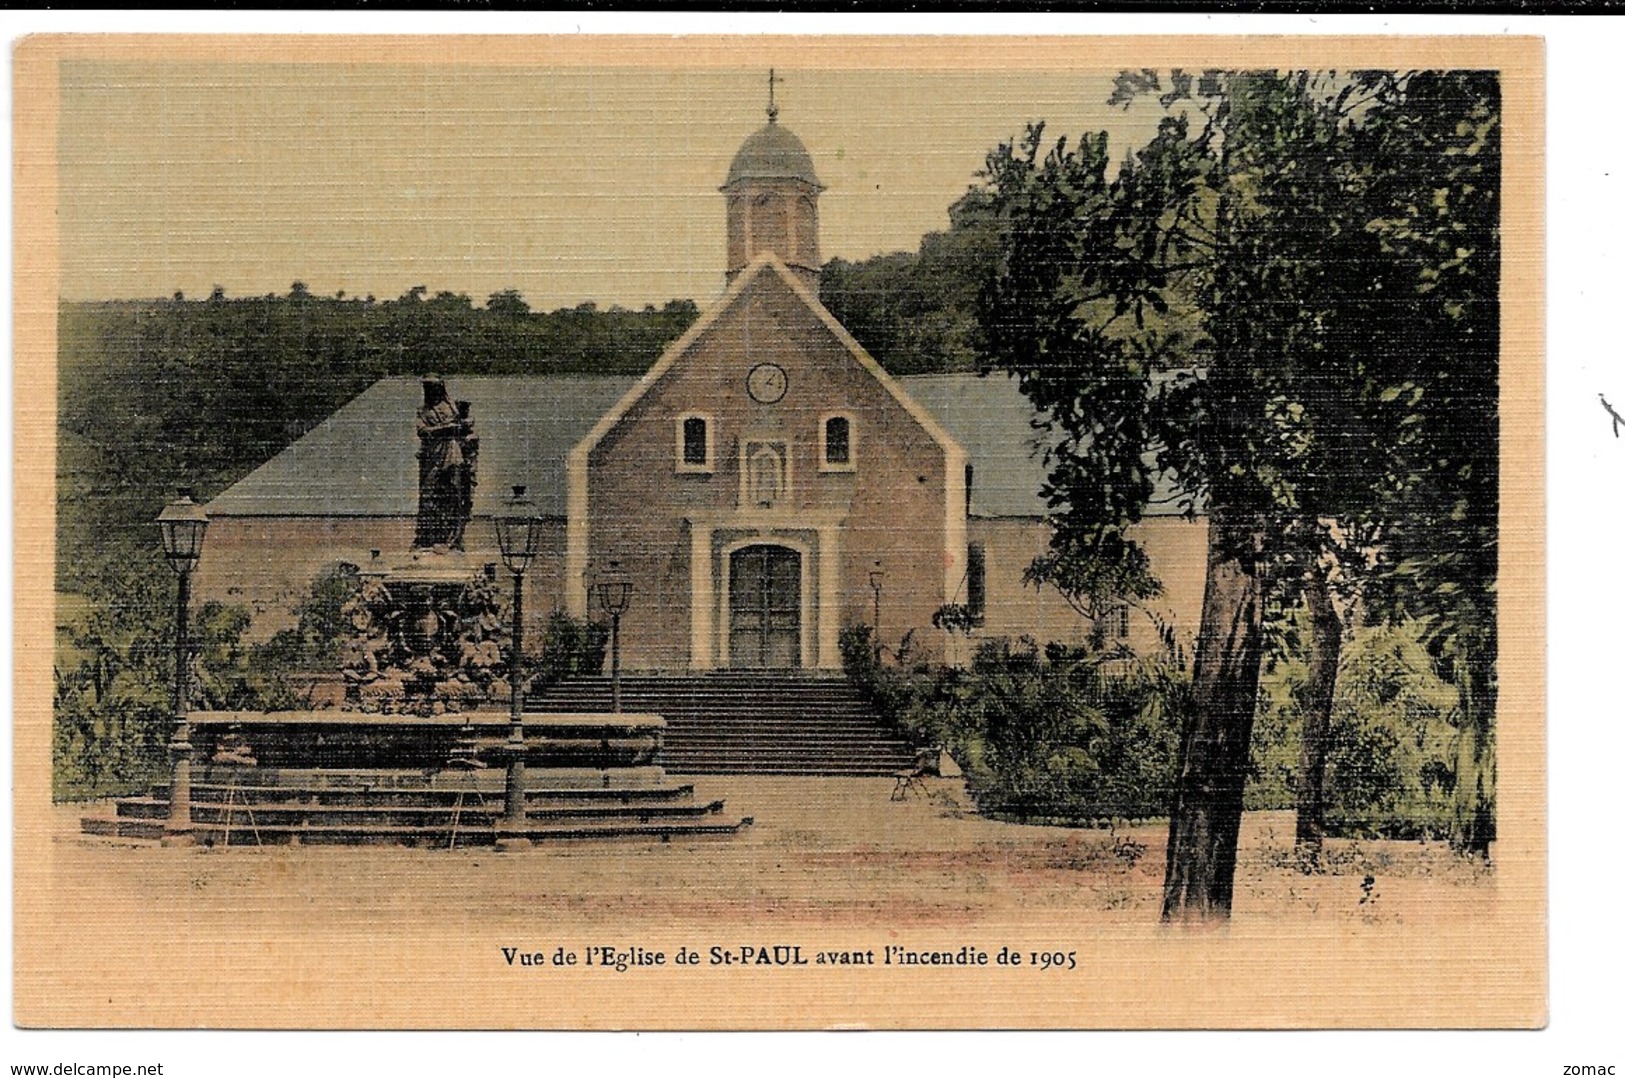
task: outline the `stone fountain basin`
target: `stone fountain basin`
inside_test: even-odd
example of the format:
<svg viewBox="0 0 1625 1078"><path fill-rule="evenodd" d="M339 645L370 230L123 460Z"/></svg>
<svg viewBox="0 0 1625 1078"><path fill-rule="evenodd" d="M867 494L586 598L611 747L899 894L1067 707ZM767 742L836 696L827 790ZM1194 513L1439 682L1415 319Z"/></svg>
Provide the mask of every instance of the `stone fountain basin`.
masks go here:
<svg viewBox="0 0 1625 1078"><path fill-rule="evenodd" d="M190 716L195 761L204 764L245 749L255 766L285 768L443 768L451 760L470 751L490 765L506 761L510 718L508 712L489 709L439 715L379 714L333 710L271 712L197 711ZM525 762L534 766L633 767L655 763L666 723L660 715L645 713L535 713L524 715Z"/></svg>

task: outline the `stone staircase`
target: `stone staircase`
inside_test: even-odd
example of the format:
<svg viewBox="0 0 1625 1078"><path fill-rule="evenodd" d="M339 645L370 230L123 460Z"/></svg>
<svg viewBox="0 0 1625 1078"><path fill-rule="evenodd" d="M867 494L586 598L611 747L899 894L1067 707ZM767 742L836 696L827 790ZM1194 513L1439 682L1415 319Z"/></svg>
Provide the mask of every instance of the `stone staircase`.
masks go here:
<svg viewBox="0 0 1625 1078"><path fill-rule="evenodd" d="M461 786L429 781L421 773L385 771L259 774L248 768L233 777L214 767L207 780L192 783L192 821L195 841L216 846L307 844L391 844L443 848L490 845L503 813L502 775L471 774ZM733 834L750 821L724 816L722 800L696 800L693 785L656 779L647 787L531 786L527 790L525 836L533 841L638 837L663 839ZM116 799L113 816L87 816L81 821L84 834L145 842L160 840L169 811L168 786L159 784L149 795Z"/></svg>
<svg viewBox="0 0 1625 1078"><path fill-rule="evenodd" d="M886 729L875 710L845 677L804 674L731 672L688 676L628 676L622 678L622 710L660 714L667 721L660 763L668 772L694 774L891 775L912 765L915 752L906 742ZM535 711L585 712L606 711L611 707L611 686L608 677L567 679L533 698L528 706Z"/></svg>

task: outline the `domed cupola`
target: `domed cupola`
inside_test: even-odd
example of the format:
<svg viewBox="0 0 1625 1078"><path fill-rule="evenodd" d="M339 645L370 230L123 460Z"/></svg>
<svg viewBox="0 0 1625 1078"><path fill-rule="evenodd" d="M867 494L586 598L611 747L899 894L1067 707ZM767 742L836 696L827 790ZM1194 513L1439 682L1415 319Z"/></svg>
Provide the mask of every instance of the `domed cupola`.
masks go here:
<svg viewBox="0 0 1625 1078"><path fill-rule="evenodd" d="M730 283L741 270L763 251L773 251L816 295L821 264L818 245L817 197L823 188L818 179L811 158L800 139L777 122L778 109L773 98L774 75L770 71L768 123L747 138L734 157L723 186L727 207L727 277Z"/></svg>

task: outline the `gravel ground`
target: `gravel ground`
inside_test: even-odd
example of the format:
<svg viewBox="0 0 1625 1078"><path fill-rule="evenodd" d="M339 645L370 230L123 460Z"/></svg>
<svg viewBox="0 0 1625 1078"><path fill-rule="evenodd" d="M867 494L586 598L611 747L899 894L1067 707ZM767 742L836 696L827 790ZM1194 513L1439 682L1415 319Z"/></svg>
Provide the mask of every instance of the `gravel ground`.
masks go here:
<svg viewBox="0 0 1625 1078"><path fill-rule="evenodd" d="M20 1025L323 1027L791 1028L886 1024L914 1026L1414 1025L1481 1015L1527 1022L1526 1002L1444 1001L1435 986L1457 983L1464 955L1503 946L1494 872L1419 843L1331 843L1327 871L1307 876L1292 861L1290 813L1249 814L1244 825L1233 922L1215 933L1158 925L1165 821L1107 831L1012 825L976 817L957 781L934 779L926 794L892 802L892 780L702 776L695 780L699 797L721 797L756 824L732 838L559 844L517 853L372 847L161 848L91 839L77 833L82 806L57 806L44 856L17 862L16 1020ZM981 950L979 969L884 962L891 948L942 954ZM664 954L664 966L617 971L587 957L593 947ZM580 966L510 962L505 952L553 955L563 948L578 955ZM760 953L795 946L797 966L760 968ZM873 963L864 969L819 964L825 950ZM1486 983L1509 983L1492 956L1475 968ZM996 962L1002 948L1029 956L1021 969Z"/></svg>
<svg viewBox="0 0 1625 1078"><path fill-rule="evenodd" d="M504 924L516 915L587 926L629 921L872 924L879 913L891 922L948 926L1022 919L1145 922L1158 916L1166 823L1158 820L1111 831L1008 824L980 818L958 780L930 780L925 791L893 802L893 780L699 776L695 780L699 797L726 797L730 811L754 817L755 824L734 837L659 842L566 843L503 856L486 849L447 851L391 848L280 847L182 851L138 848L79 837L76 823L84 806L58 806L55 870L97 885L107 899L145 906L190 906L207 894L239 913L307 907L329 925L451 911L468 924ZM1459 859L1437 843L1335 841L1329 844L1324 872L1307 876L1291 854L1291 813L1250 813L1244 822L1234 918L1350 919L1368 923L1428 917L1443 904L1451 915L1493 896L1493 870Z"/></svg>

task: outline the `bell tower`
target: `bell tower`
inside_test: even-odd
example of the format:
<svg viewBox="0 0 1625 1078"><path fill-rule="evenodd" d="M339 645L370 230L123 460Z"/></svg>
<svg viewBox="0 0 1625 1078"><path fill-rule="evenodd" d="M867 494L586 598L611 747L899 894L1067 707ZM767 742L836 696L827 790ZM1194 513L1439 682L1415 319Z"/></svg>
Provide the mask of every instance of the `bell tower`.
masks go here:
<svg viewBox="0 0 1625 1078"><path fill-rule="evenodd" d="M811 157L798 137L779 124L774 85L780 81L770 69L767 124L748 137L735 156L721 191L725 195L727 211L727 278L730 284L742 269L764 251L772 251L816 296L821 265L818 240L817 198L823 187L816 176Z"/></svg>

